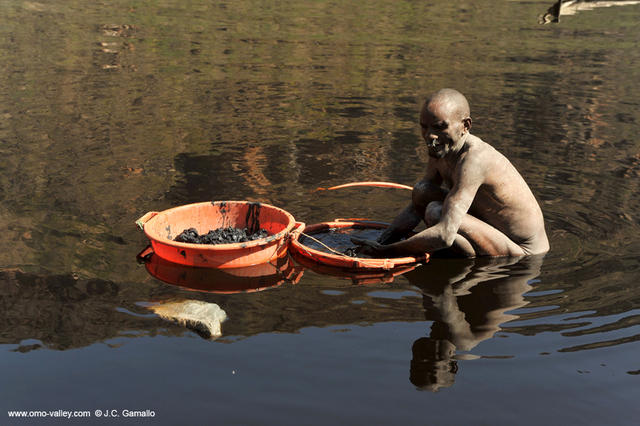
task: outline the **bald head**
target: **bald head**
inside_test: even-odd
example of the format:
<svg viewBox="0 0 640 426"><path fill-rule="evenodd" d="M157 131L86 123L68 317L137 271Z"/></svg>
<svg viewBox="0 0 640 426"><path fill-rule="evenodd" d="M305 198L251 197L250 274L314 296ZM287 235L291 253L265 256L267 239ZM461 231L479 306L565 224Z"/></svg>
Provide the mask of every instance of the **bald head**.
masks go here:
<svg viewBox="0 0 640 426"><path fill-rule="evenodd" d="M443 158L449 154L458 152L463 148L470 130L472 122L468 103L465 97L458 91L451 89L442 89L432 94L425 102L420 113L421 134L427 143L430 157Z"/></svg>
<svg viewBox="0 0 640 426"><path fill-rule="evenodd" d="M427 98L423 107L425 109L437 110L441 111L450 117L456 120L463 120L470 117L470 110L468 102L464 95L453 89L445 88L437 91Z"/></svg>

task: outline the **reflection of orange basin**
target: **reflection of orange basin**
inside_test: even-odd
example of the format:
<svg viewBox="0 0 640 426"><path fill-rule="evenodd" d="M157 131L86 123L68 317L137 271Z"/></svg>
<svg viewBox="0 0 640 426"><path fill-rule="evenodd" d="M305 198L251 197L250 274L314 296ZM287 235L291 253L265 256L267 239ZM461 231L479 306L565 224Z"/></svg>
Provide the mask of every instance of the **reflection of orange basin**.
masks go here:
<svg viewBox="0 0 640 426"><path fill-rule="evenodd" d="M222 269L204 268L181 265L166 260L157 255L150 247L139 254L138 258L144 260L147 272L154 277L164 282L190 290L225 294L260 291L270 288L280 286L286 279L296 284L302 276L302 271L294 269L293 263L288 256L279 259L275 264L267 263L241 268L230 268Z"/></svg>
<svg viewBox="0 0 640 426"><path fill-rule="evenodd" d="M397 277L416 268L419 264L401 266L388 270L384 270L380 269L367 271L355 271L337 267L322 265L296 252L292 252L292 256L298 264L317 273L325 275L329 275L352 280L354 284L363 285L368 285L382 283L391 283Z"/></svg>

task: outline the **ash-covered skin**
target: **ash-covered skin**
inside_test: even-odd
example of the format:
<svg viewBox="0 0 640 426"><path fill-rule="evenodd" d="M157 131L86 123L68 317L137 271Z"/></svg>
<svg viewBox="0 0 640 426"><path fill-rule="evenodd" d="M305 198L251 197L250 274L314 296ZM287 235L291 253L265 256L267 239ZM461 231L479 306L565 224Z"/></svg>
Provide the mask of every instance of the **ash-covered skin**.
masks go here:
<svg viewBox="0 0 640 426"><path fill-rule="evenodd" d="M227 227L225 228L219 228L214 230L210 230L207 234L200 235L195 228L186 229L174 239L174 241L186 243L199 244L224 244L245 242L265 238L270 234L264 229L260 229L252 234L245 228L239 228Z"/></svg>
<svg viewBox="0 0 640 426"><path fill-rule="evenodd" d="M429 157L424 177L414 186L411 203L398 214L392 223L377 241L353 238L352 242L363 247L365 252L382 257L392 257L439 252L443 255L471 257L480 256L508 256L515 257L546 253L549 249L542 211L527 183L509 160L489 144L470 133L472 121L468 102L460 92L452 89L441 89L430 96L423 105L420 115L421 134L427 146ZM422 220L426 224L426 229L403 240Z"/></svg>

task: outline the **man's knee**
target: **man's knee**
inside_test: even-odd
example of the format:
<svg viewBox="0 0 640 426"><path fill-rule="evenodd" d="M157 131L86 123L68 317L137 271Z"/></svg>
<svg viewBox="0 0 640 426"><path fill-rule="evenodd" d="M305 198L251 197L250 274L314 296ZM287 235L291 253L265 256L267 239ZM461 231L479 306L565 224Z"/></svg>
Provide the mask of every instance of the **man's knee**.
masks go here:
<svg viewBox="0 0 640 426"><path fill-rule="evenodd" d="M434 225L438 223L441 217L442 207L442 203L438 201L431 201L427 206L425 210L425 216L424 218L426 226L429 227Z"/></svg>

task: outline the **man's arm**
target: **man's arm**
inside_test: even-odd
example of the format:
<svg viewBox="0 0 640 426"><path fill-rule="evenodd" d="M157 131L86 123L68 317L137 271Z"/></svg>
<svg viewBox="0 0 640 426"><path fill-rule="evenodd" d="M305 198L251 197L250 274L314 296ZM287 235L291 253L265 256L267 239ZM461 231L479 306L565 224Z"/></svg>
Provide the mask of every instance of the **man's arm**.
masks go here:
<svg viewBox="0 0 640 426"><path fill-rule="evenodd" d="M424 217L426 206L431 198L440 199L445 196L440 187L442 180L435 168L428 165L426 174L414 187L412 193L412 200L396 217L391 224L382 234L377 240L378 243L386 245L396 242L407 236L422 220Z"/></svg>
<svg viewBox="0 0 640 426"><path fill-rule="evenodd" d="M396 217L391 224L380 236L377 240L378 243L386 245L396 242L400 240L411 232L419 223L421 219L412 202L410 204L403 209Z"/></svg>
<svg viewBox="0 0 640 426"><path fill-rule="evenodd" d="M454 242L460 226L474 199L478 189L484 180L485 171L478 158L470 159L466 155L455 170L454 185L444 200L440 220L437 224L405 240L396 242L379 248L383 253L396 255L429 253L441 249L450 247Z"/></svg>

